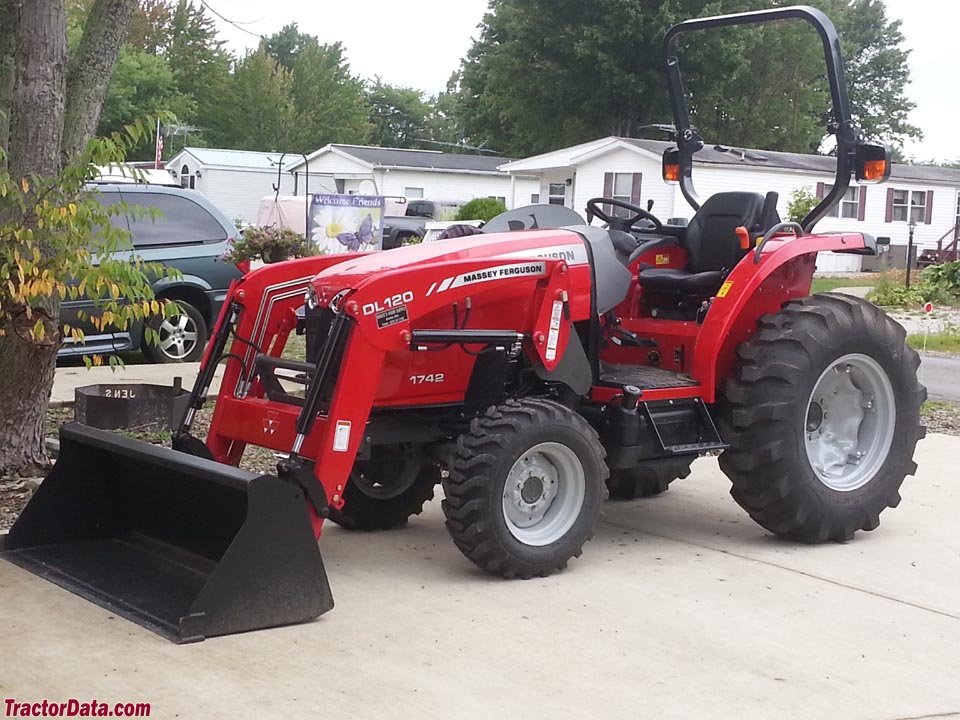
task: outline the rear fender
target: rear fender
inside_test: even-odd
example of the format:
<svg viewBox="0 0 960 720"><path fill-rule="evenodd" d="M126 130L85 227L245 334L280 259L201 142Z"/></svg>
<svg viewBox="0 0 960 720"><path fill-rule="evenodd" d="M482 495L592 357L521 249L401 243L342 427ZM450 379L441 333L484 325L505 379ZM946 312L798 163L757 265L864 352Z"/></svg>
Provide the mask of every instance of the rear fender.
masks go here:
<svg viewBox="0 0 960 720"><path fill-rule="evenodd" d="M736 363L736 350L739 344L747 340L756 332L759 319L765 315L779 312L784 303L792 299L809 295L818 251L856 252L869 246L862 234L807 235L796 239L791 236L767 241L756 263L754 251L749 252L732 271L714 298L696 343L691 375L702 383L705 401L714 403L718 387L732 372Z"/></svg>

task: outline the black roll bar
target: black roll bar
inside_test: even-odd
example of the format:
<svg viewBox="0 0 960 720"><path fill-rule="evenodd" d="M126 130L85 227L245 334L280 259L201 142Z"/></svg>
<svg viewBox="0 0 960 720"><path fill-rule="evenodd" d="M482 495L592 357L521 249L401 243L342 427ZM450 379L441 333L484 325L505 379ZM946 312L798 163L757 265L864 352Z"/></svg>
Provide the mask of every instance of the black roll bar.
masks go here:
<svg viewBox="0 0 960 720"><path fill-rule="evenodd" d="M687 201L696 211L701 206L692 181L693 155L704 147L704 143L696 128L691 125L677 53L679 34L718 27L756 24L789 20L802 20L811 24L819 34L823 45L832 102L832 118L826 130L837 137L837 167L835 181L830 192L800 223L807 233L847 191L855 165L856 148L861 139L861 132L852 119L839 37L833 23L821 10L808 6L795 6L785 8L732 14L685 21L670 28L665 37L664 44L665 71L676 130L675 138L680 156L680 189Z"/></svg>

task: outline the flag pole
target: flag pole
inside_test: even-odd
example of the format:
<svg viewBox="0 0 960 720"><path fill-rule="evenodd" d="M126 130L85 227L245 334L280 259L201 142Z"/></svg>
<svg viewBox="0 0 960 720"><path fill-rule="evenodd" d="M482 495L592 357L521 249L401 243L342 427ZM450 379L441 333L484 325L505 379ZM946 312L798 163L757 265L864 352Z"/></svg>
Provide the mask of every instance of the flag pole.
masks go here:
<svg viewBox="0 0 960 720"><path fill-rule="evenodd" d="M155 157L155 169L159 170L161 162L161 149L160 120L159 116L157 119L156 134Z"/></svg>

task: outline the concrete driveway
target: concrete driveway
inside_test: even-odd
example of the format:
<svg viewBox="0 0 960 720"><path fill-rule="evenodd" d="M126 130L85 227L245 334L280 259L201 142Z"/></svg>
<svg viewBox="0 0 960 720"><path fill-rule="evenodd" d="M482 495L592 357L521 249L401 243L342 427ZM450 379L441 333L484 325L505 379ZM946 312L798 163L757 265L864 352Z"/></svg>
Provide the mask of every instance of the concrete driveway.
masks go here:
<svg viewBox="0 0 960 720"><path fill-rule="evenodd" d="M605 506L605 518L596 537L567 572L547 579L510 582L487 578L460 556L446 534L437 502L404 530L363 536L331 528L321 542L338 607L313 623L177 646L4 562L0 562L0 694L23 701L95 697L110 702L150 702L154 718L384 718L621 718L692 719L749 718L894 719L960 717L960 490L957 481L960 438L934 435L920 444L919 475L905 483L901 507L884 515L882 528L845 545L800 546L767 536L734 505L714 459L698 460L692 475L659 498Z"/></svg>
<svg viewBox="0 0 960 720"><path fill-rule="evenodd" d="M943 355L928 354L923 357L919 374L920 380L927 388L929 398L933 400L951 400L960 403L960 357Z"/></svg>

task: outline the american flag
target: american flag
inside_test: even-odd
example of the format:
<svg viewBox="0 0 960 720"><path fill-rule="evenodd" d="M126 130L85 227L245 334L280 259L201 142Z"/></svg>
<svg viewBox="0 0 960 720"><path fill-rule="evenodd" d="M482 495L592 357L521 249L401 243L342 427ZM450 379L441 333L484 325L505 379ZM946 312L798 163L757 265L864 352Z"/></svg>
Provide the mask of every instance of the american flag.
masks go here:
<svg viewBox="0 0 960 720"><path fill-rule="evenodd" d="M157 128L155 162L155 169L160 169L162 164L162 155L164 144L162 127L158 119Z"/></svg>

